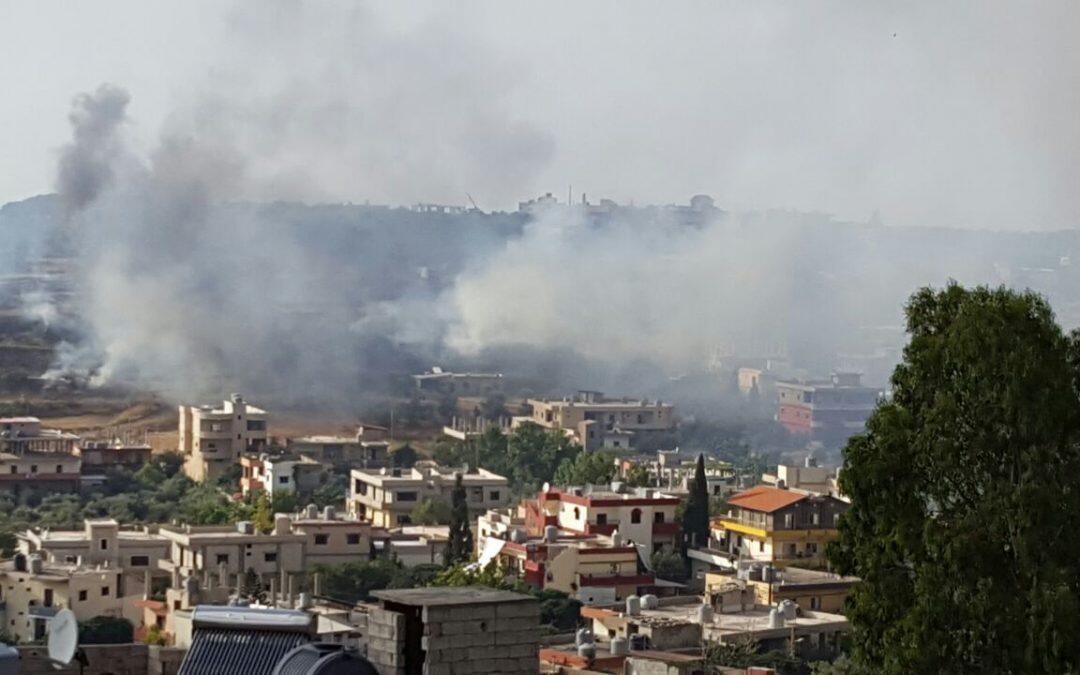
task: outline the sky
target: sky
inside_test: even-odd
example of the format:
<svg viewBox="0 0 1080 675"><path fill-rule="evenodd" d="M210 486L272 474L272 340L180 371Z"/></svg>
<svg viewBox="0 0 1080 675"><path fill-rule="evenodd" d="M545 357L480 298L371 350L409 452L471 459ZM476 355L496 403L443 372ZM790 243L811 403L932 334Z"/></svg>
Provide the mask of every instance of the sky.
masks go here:
<svg viewBox="0 0 1080 675"><path fill-rule="evenodd" d="M55 190L59 151L69 138L72 97L110 82L131 94L125 125L130 144L152 154L164 138L198 136L227 146L245 165L244 180L222 192L223 197L410 204L419 201L465 204L470 195L482 209L513 209L519 200L545 192L640 203L685 203L692 194L708 193L732 210L778 208L825 212L860 222L877 212L887 224L1030 230L1075 228L1080 217L1080 50L1075 36L1080 2L617 2L336 3L100 0L90 4L5 0L0 6L0 203Z"/></svg>

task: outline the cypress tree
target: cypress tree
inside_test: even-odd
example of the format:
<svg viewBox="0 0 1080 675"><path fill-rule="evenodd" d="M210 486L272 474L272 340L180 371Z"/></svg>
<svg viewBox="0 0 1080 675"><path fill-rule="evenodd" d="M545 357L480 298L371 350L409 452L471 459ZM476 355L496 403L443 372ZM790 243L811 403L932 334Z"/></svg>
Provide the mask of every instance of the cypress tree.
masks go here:
<svg viewBox="0 0 1080 675"><path fill-rule="evenodd" d="M472 555L473 541L467 503L467 498L462 476L459 472L456 477L455 484L452 494L451 518L449 529L449 541L444 552L444 565L448 567L469 561Z"/></svg>
<svg viewBox="0 0 1080 675"><path fill-rule="evenodd" d="M693 479L691 483L682 519L682 538L684 556L687 549L706 545L709 537L709 502L707 482L705 471L705 462L703 454L699 454Z"/></svg>

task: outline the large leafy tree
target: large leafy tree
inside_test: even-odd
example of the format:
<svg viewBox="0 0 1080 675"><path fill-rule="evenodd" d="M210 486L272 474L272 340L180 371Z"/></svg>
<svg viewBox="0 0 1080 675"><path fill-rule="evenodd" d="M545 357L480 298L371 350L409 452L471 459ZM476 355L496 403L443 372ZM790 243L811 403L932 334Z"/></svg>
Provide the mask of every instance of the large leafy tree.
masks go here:
<svg viewBox="0 0 1080 675"><path fill-rule="evenodd" d="M849 599L848 615L854 627L853 662L864 671L879 673L1009 673L1076 672L1080 666L1080 539L1075 536L1080 509L1080 336L1063 334L1045 301L1034 294L987 288L967 290L952 283L943 290L922 289L913 296L906 309L910 342L892 378L893 394L869 419L866 433L849 441L839 485L853 503L839 524L840 538L828 553L838 571L862 577Z"/></svg>
<svg viewBox="0 0 1080 675"><path fill-rule="evenodd" d="M704 456L699 454L697 460L694 477L689 486L689 493L686 500L682 518L682 536L684 553L689 548L704 546L708 543L710 522L710 506Z"/></svg>
<svg viewBox="0 0 1080 675"><path fill-rule="evenodd" d="M469 561L472 554L473 540L467 503L467 497L461 474L457 474L452 496L449 532L449 540L444 553L444 565L448 567L461 563Z"/></svg>

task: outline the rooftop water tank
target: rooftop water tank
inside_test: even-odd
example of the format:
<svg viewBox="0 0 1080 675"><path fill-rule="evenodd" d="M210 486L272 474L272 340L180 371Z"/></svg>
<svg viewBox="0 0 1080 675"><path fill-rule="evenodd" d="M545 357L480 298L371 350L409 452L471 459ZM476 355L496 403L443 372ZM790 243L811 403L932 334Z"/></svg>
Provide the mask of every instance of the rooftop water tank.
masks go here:
<svg viewBox="0 0 1080 675"><path fill-rule="evenodd" d="M645 594L641 599L642 608L649 610L657 609L659 606L659 600L657 596L653 594Z"/></svg>
<svg viewBox="0 0 1080 675"><path fill-rule="evenodd" d="M790 600L784 600L779 603L777 608L782 615L785 621L794 621L797 617L797 607L796 603Z"/></svg>
<svg viewBox="0 0 1080 675"><path fill-rule="evenodd" d="M596 645L593 643L588 643L577 646L577 652L580 657L588 660L591 662L596 657Z"/></svg>
<svg viewBox="0 0 1080 675"><path fill-rule="evenodd" d="M558 535L558 528L553 525L549 525L544 528L544 538L546 542L551 543L556 542Z"/></svg>
<svg viewBox="0 0 1080 675"><path fill-rule="evenodd" d="M626 614L630 616L635 616L640 615L641 609L641 599L636 595L631 595L626 598Z"/></svg>
<svg viewBox="0 0 1080 675"><path fill-rule="evenodd" d="M770 629L774 629L783 628L785 624L783 614L774 608L769 611L769 623L768 625Z"/></svg>
<svg viewBox="0 0 1080 675"><path fill-rule="evenodd" d="M627 639L623 637L616 637L611 640L609 650L612 656L618 656L629 654L629 643Z"/></svg>

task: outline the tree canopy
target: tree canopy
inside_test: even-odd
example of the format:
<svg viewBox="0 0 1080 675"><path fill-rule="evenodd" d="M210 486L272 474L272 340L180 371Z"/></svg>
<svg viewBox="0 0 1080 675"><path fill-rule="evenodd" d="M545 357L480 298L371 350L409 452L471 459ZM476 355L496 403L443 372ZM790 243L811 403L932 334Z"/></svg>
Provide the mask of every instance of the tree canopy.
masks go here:
<svg viewBox="0 0 1080 675"><path fill-rule="evenodd" d="M558 485L600 485L610 483L616 474L615 456L612 452L599 451L595 452L583 452L577 455L573 460L567 459L558 468L554 476L554 482Z"/></svg>
<svg viewBox="0 0 1080 675"><path fill-rule="evenodd" d="M1080 541L1073 534L1080 503L1080 336L1063 334L1046 302L1035 294L980 287L970 291L952 283L943 290L922 289L905 307L910 341L892 378L893 394L869 419L866 433L848 441L839 485L852 504L839 523L840 537L828 552L837 571L862 578L849 599L848 615L854 627L852 662L862 670L879 673L1005 673L1076 672L1080 665Z"/></svg>
<svg viewBox="0 0 1080 675"><path fill-rule="evenodd" d="M434 451L434 459L443 465L481 467L507 477L513 489L519 493L535 492L545 482L551 482L559 465L577 456L581 451L581 447L573 442L563 433L557 430L549 430L527 422L505 434L497 427L491 426L477 438L464 442L443 442L437 445Z"/></svg>
<svg viewBox="0 0 1080 675"><path fill-rule="evenodd" d="M697 460L694 477L689 486L689 492L682 515L682 537L684 554L687 549L706 545L709 539L710 515L710 506L704 456L699 454Z"/></svg>

